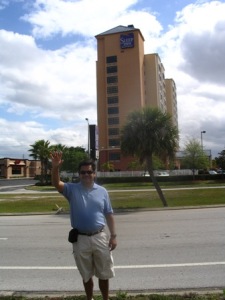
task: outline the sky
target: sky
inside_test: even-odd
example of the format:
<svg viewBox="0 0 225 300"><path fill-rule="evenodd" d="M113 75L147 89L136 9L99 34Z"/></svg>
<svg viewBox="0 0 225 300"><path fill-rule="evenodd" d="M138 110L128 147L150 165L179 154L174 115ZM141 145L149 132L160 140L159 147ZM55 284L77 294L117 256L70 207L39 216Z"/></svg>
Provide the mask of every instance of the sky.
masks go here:
<svg viewBox="0 0 225 300"><path fill-rule="evenodd" d="M125 26L132 24L141 31L145 39L145 54L158 53L165 68L165 77L174 79L177 89L178 120L179 124L180 150L182 151L189 140L196 139L201 143L201 136L204 149L211 150L213 158L225 148L225 0L215 1L163 0L10 0L0 0L0 157L21 158L29 158L29 150L35 141L43 139L53 144L61 144L67 146L79 146L87 148L88 134L88 124L97 124L96 78L97 42L95 36L120 25Z"/></svg>

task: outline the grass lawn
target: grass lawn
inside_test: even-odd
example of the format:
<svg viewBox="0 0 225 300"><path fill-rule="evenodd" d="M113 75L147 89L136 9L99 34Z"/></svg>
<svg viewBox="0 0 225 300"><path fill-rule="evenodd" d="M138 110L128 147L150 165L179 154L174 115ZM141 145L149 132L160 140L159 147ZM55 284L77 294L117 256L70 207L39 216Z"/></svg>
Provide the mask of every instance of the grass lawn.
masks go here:
<svg viewBox="0 0 225 300"><path fill-rule="evenodd" d="M32 193L13 194L8 194L0 193L0 213L26 213L31 212L36 213L41 212L45 213L50 212L55 213L59 207L62 207L64 211L68 211L69 207L66 199L51 187L32 186L27 188L32 191ZM225 186L224 182L220 183L216 182L198 182L191 185L178 184L176 185L167 183L167 184L162 183L161 187L167 189L163 191L168 203L169 207L185 207L207 205L225 205ZM146 183L141 185L129 184L121 184L105 185L109 192L113 208L116 209L151 209L163 207L157 193L151 183ZM196 189L189 189L183 190L181 189L175 190L176 186L177 188L186 187L192 187ZM39 191L33 194L33 190ZM137 192L133 190L138 189Z"/></svg>

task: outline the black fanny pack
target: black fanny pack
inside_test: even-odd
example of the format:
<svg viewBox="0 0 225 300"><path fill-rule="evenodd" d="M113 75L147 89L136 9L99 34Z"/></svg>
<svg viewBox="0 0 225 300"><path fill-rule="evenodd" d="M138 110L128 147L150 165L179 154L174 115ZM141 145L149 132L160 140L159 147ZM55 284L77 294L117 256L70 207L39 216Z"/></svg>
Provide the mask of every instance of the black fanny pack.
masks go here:
<svg viewBox="0 0 225 300"><path fill-rule="evenodd" d="M68 241L71 243L77 242L78 234L78 230L74 228L70 230L69 233L68 237Z"/></svg>

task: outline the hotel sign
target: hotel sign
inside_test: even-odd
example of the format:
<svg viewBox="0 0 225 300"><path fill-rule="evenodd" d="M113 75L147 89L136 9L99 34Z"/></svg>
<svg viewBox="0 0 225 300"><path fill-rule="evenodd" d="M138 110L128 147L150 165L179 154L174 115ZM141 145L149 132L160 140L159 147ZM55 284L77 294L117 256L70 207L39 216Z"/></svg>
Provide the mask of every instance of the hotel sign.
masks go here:
<svg viewBox="0 0 225 300"><path fill-rule="evenodd" d="M134 46L134 33L130 33L128 34L121 34L120 37L120 48L122 49L129 48L133 48Z"/></svg>

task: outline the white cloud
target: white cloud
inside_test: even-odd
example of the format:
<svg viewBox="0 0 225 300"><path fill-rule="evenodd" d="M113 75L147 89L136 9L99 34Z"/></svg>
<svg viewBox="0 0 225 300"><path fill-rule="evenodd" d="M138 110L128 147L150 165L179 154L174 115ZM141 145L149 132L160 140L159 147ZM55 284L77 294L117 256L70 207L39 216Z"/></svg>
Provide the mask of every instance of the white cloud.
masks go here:
<svg viewBox="0 0 225 300"><path fill-rule="evenodd" d="M199 138L202 130L206 130L205 138L205 148L211 149L215 156L224 148L225 142L223 138L225 125L225 119L221 114L225 109L225 104L224 100L225 90L224 76L225 72L225 61L223 58L225 51L225 46L224 42L225 36L224 22L225 8L225 4L218 1L211 1L213 2L200 4L191 4L178 13L175 25L161 38L159 51L166 70L166 77L171 77L176 81L178 96L178 105L179 121L181 136L181 146L185 145L185 140L192 137Z"/></svg>
<svg viewBox="0 0 225 300"><path fill-rule="evenodd" d="M34 109L37 110L53 110L58 113L72 118L71 114L71 110L75 112L81 110L86 110L88 104L88 109L94 113L96 100L95 89L95 68L96 52L88 43L85 45L75 44L56 51L45 51L37 47L32 37L23 36L9 32L0 31L0 43L5 46L0 48L0 54L1 60L0 64L1 68L2 94L1 101L8 101L10 111L14 110L15 104L18 104L14 112L17 113L19 105L24 112ZM17 48L17 55L12 55L15 51ZM79 111L76 116L81 115Z"/></svg>
<svg viewBox="0 0 225 300"><path fill-rule="evenodd" d="M35 141L43 139L45 140L49 140L51 145L60 143L69 146L78 146L85 147L87 142L83 135L87 131L87 126L84 120L84 124L78 124L72 123L75 127L68 126L64 126L60 128L55 129L46 129L44 125L38 122L34 121L26 122L10 121L10 122L0 118L0 127L5 129L1 133L1 143L0 156L7 157L29 158L29 151L30 147Z"/></svg>
<svg viewBox="0 0 225 300"><path fill-rule="evenodd" d="M84 36L93 36L103 31L108 30L114 22L117 19L129 9L134 4L138 2L137 0L122 0L124 1L116 0L112 1L98 0L69 1L55 0L39 0L34 3L35 10L23 17L23 19L30 22L33 26L33 34L37 37L48 37L59 33L63 35L72 34L80 34Z"/></svg>
<svg viewBox="0 0 225 300"><path fill-rule="evenodd" d="M224 18L225 10L225 3L221 3L217 1L214 1L210 3L205 3L202 5L191 5L187 7L178 15L177 22L180 23L183 30L180 46L181 54L185 59L181 67L185 71L202 82L213 82L216 84L224 84L225 64L224 56L225 48L224 42L225 38L225 22Z"/></svg>

